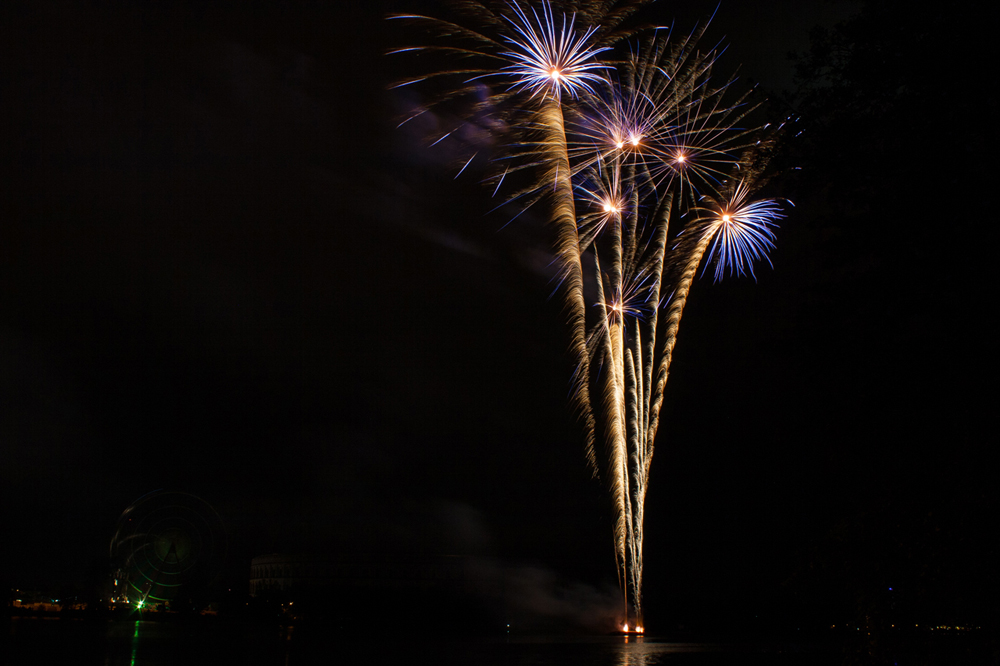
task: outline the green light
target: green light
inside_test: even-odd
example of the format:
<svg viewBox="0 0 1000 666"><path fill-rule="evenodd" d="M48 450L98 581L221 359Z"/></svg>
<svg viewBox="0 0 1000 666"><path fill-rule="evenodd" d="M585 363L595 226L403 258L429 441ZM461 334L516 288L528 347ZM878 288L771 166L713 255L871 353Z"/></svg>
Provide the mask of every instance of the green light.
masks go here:
<svg viewBox="0 0 1000 666"><path fill-rule="evenodd" d="M130 666L135 666L138 642L139 626L140 624L138 620L135 623L135 629L133 637L133 650L132 652ZM141 605L141 601L138 603Z"/></svg>

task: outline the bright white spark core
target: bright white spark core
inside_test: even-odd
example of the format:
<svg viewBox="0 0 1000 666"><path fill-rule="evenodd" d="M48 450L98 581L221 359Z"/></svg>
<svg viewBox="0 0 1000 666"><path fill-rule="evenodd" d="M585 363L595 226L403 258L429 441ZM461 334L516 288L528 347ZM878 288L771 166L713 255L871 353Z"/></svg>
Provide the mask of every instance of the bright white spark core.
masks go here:
<svg viewBox="0 0 1000 666"><path fill-rule="evenodd" d="M728 268L731 274L744 275L746 270L753 277L752 261L763 258L769 262L767 252L774 247L775 236L772 230L783 216L777 201L770 199L745 203L749 192L745 182L741 182L723 210L716 213L713 220L704 233L714 236L709 249L706 267L715 261L714 281L720 281Z"/></svg>
<svg viewBox="0 0 1000 666"><path fill-rule="evenodd" d="M540 93L550 93L558 100L564 90L575 98L584 90L594 92L591 84L603 81L602 76L598 72L609 67L593 60L595 56L611 47L593 48L585 44L598 28L590 27L579 37L574 30L575 14L570 17L567 26L567 16L563 14L561 30L557 30L553 11L550 2L542 2L542 14L531 8L532 21L524 10L514 1L509 4L516 17L507 19L518 36L505 38L516 50L500 54L513 60L515 64L502 68L502 72L515 75L517 79L513 87L531 91L533 97Z"/></svg>

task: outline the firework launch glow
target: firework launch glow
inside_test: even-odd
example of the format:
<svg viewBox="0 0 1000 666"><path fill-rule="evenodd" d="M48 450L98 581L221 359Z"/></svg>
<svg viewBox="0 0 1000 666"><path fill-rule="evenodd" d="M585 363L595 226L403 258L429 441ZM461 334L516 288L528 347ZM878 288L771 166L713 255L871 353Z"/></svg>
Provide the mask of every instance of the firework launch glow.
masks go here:
<svg viewBox="0 0 1000 666"><path fill-rule="evenodd" d="M614 510L613 536L622 597L621 630L643 632L642 596L644 505L664 392L682 313L699 266L712 267L715 276L753 274L752 262L767 258L782 211L778 200L751 198L765 182L765 168L778 136L776 129L741 127L751 110L746 95L725 101L732 81L712 85L715 52L696 48L705 26L678 39L666 30L627 30L622 24L644 3L578 2L572 14L545 0L539 4L459 2L456 7L467 21L482 28L420 16L393 17L418 21L447 43L396 51L433 50L461 56L463 68L422 77L452 77L458 84L441 98L447 102L489 81L504 81L475 109L503 112L507 147L496 189L510 171L528 171L532 184L510 196L526 205L547 201L576 370L573 376L573 399L585 431L585 453L594 474L610 489ZM594 273L585 277L583 255L591 254ZM670 230L671 220L681 220L680 230ZM616 44L626 55L615 60Z"/></svg>

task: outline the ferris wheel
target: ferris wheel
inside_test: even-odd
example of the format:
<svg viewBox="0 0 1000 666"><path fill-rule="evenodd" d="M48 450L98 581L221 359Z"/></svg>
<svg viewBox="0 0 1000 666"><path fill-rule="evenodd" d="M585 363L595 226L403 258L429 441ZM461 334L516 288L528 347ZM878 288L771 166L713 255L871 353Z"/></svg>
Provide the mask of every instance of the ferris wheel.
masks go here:
<svg viewBox="0 0 1000 666"><path fill-rule="evenodd" d="M125 604L140 610L173 602L204 590L219 573L226 552L226 533L220 516L210 504L195 495L183 492L157 490L141 497L129 506L120 517L110 545L110 554L114 569L114 584L111 598L113 603Z"/></svg>

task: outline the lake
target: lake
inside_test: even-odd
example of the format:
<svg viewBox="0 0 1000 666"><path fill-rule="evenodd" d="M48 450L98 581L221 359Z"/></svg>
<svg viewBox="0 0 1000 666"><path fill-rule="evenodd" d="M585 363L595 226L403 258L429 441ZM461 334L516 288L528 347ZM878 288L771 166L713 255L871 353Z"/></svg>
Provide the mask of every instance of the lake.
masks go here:
<svg viewBox="0 0 1000 666"><path fill-rule="evenodd" d="M97 664L103 666L157 666L199 664L265 666L297 666L343 664L399 664L424 663L481 666L639 666L700 664L705 666L835 664L841 663L840 651L814 646L789 644L729 645L672 642L654 637L588 636L560 637L530 636L496 636L474 637L452 635L448 631L405 635L388 631L354 635L334 627L258 625L232 623L13 618L2 642L6 665L16 666Z"/></svg>

